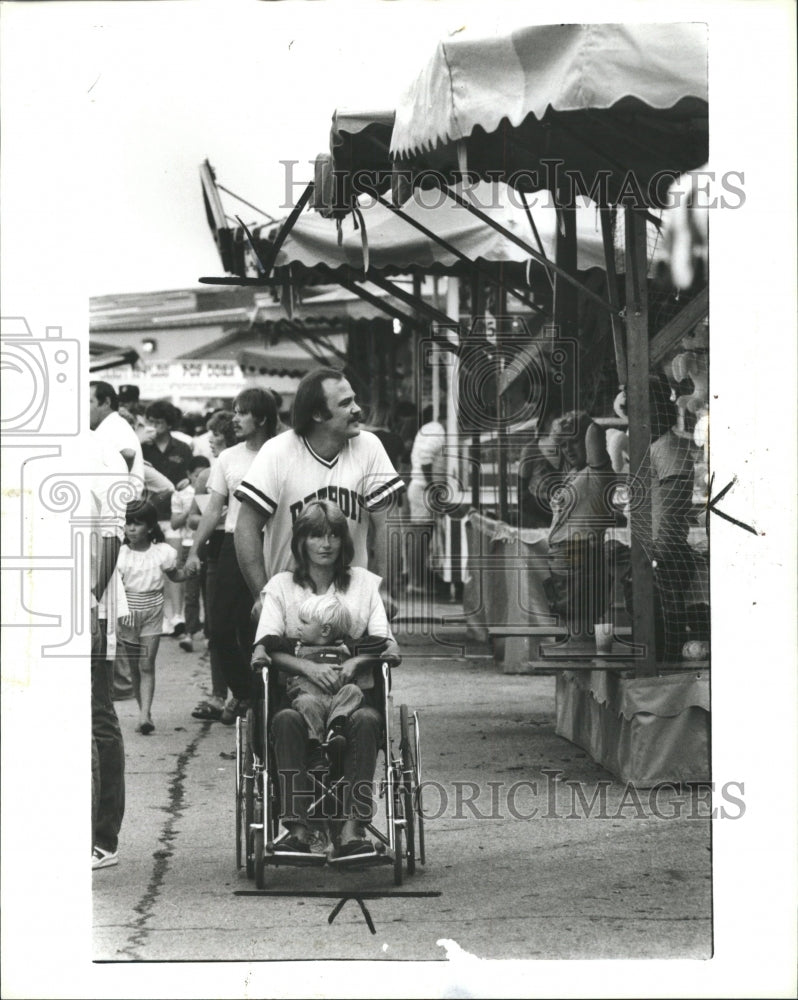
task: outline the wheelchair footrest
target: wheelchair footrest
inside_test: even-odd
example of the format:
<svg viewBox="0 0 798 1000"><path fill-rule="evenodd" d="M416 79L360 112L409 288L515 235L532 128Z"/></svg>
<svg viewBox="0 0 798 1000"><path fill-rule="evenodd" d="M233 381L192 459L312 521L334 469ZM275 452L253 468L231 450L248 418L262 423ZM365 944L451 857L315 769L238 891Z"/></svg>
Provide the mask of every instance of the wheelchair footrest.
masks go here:
<svg viewBox="0 0 798 1000"><path fill-rule="evenodd" d="M385 853L376 853L368 855L357 855L335 859L331 858L327 861L330 867L338 869L363 869L379 865L393 864L393 860L391 856Z"/></svg>
<svg viewBox="0 0 798 1000"><path fill-rule="evenodd" d="M327 858L325 854L313 853L291 852L272 852L266 851L264 854L264 864L272 866L303 866L307 867L322 866L326 864Z"/></svg>

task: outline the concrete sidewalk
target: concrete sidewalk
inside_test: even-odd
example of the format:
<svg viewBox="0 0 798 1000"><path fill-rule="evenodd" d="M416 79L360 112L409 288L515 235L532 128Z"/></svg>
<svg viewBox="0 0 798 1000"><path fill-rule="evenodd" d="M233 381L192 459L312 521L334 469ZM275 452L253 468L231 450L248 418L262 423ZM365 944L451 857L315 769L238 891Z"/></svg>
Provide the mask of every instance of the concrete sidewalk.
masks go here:
<svg viewBox="0 0 798 1000"><path fill-rule="evenodd" d="M707 958L712 953L710 822L690 793L631 794L576 747L554 734L554 677L504 675L483 648L444 646L420 623L396 627L405 658L393 676L394 706L404 703L420 712L427 864L396 889L389 866L351 874L322 870L277 869L269 873L269 896L237 895L255 888L234 865L234 732L218 723L197 722L189 715L208 680L208 668L168 639L163 639L154 709L156 732L151 738L134 734L135 703L117 702L128 751L128 801L118 867L94 873L95 927L94 958L115 960L446 959L445 941L482 958ZM356 901L348 902L329 924L336 898L359 891L377 895L364 900L377 932L372 934ZM457 607L436 605L445 614Z"/></svg>

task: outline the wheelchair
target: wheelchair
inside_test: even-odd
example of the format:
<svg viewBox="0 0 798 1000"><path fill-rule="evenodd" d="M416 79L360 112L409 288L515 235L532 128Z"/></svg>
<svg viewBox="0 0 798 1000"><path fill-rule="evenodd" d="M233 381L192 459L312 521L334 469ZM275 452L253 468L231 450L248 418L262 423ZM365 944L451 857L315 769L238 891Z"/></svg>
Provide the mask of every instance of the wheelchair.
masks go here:
<svg viewBox="0 0 798 1000"><path fill-rule="evenodd" d="M417 861L425 865L425 851L420 766L420 727L418 713L401 704L399 712L398 740L393 723L394 708L391 693L391 657L376 658L372 671L374 685L367 693L367 702L382 715L382 731L374 782L379 790L374 817L365 829L375 842L376 854L331 862L330 855L336 844L336 820L330 818L339 806L343 777L335 771L328 756L328 772L309 772L313 783L313 800L308 811L311 836L311 853L301 858L271 852L274 845L288 835L280 829L280 784L270 737L270 721L280 705L279 673L266 659L256 675L257 693L245 718L236 719L236 865L263 890L266 886L268 869L279 866L330 866L350 869L392 864L394 885L402 885L405 873L414 875ZM377 812L382 814L384 829L379 829Z"/></svg>

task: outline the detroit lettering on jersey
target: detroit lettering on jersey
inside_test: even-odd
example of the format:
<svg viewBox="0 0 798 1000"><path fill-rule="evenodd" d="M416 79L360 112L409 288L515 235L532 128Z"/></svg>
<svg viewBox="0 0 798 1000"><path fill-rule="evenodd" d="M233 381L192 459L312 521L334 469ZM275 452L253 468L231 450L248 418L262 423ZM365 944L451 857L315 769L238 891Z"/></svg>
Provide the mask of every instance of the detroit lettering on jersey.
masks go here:
<svg viewBox="0 0 798 1000"><path fill-rule="evenodd" d="M237 498L259 510L268 520L264 533L264 560L267 576L293 568L293 559L290 547L293 525L305 505L315 499L326 499L340 507L347 519L354 546L353 566L368 566L367 538L370 513L379 511L385 512L404 488L404 482L393 467L379 439L370 432L363 431L356 437L348 440L333 460L325 460L314 451L306 440L292 431L287 431L265 443L253 462L247 475L234 493Z"/></svg>
<svg viewBox="0 0 798 1000"><path fill-rule="evenodd" d="M308 494L301 500L289 504L292 526L305 505L314 500L327 500L338 505L345 516L354 523L360 523L365 505L364 496L353 489L330 484L319 487L315 492Z"/></svg>

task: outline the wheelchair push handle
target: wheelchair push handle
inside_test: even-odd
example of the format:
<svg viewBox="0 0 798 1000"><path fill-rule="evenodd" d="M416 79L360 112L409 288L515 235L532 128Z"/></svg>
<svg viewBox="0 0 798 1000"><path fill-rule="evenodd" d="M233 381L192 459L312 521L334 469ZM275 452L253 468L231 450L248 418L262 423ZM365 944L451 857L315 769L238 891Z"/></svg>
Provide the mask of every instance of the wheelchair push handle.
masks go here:
<svg viewBox="0 0 798 1000"><path fill-rule="evenodd" d="M250 669L253 671L258 671L265 667L271 667L272 663L271 658L262 646L256 645L253 651L250 663Z"/></svg>

